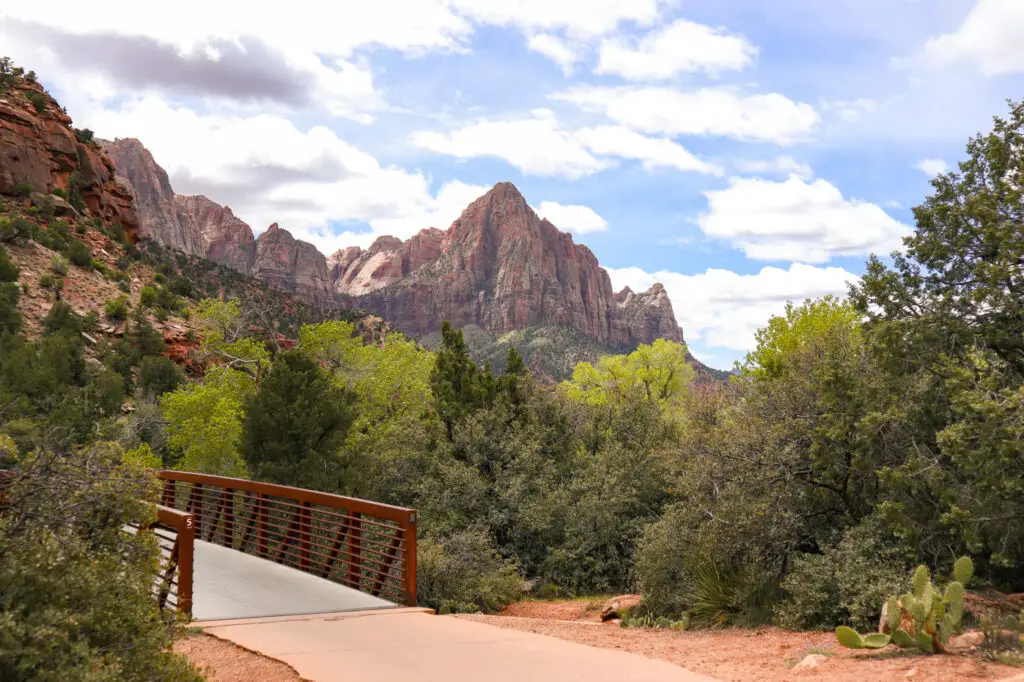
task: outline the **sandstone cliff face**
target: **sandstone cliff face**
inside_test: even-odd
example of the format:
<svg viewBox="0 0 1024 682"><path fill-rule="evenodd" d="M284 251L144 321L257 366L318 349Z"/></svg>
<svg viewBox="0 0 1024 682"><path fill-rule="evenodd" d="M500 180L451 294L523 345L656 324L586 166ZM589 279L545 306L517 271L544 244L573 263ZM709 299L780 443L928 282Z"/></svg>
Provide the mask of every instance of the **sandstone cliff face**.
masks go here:
<svg viewBox="0 0 1024 682"><path fill-rule="evenodd" d="M294 239L290 233L273 225L256 240L249 225L234 215L230 207L222 206L204 196L185 196L175 194L166 173L155 161L150 153L138 139L125 138L104 143L105 148L115 160L119 175L130 188L138 206L141 220L140 234L189 254L204 257L248 275L264 279L283 289L318 303L326 302L331 297L331 287L326 260L312 244Z"/></svg>
<svg viewBox="0 0 1024 682"><path fill-rule="evenodd" d="M445 318L457 326L474 324L494 333L536 326L568 326L602 343L624 347L649 342L660 337L681 341L682 337L663 287L657 285L643 294L614 295L609 278L589 248L574 243L571 235L563 233L546 220L539 219L512 183L501 183L469 206L448 231L426 230L404 243L384 237L364 252L350 248L331 256L335 292L359 297L356 304L378 314L409 333L420 336L436 330Z"/></svg>
<svg viewBox="0 0 1024 682"><path fill-rule="evenodd" d="M331 288L326 259L312 244L294 238L291 234L274 223L256 239L255 257L251 274L284 290L291 292L316 303L326 303L331 297Z"/></svg>
<svg viewBox="0 0 1024 682"><path fill-rule="evenodd" d="M512 183L500 183L468 207L448 230L427 228L405 242L391 236L379 237L367 250L349 246L326 259L313 245L296 239L275 224L254 240L251 229L228 209L202 196L186 197L174 195L167 177L137 140L117 140L109 147L139 202L143 233L163 243L214 260L320 304L350 305L375 313L407 333L421 337L438 330L445 319L460 327L472 324L495 334L533 327L568 327L599 343L623 348L663 338L683 340L667 296L660 284L639 295L627 290L615 295L608 276L591 251L547 221L539 218Z"/></svg>
<svg viewBox="0 0 1024 682"><path fill-rule="evenodd" d="M140 228L130 191L115 179L113 162L97 145L79 142L71 126L72 120L40 86L21 79L7 93L0 93L0 194L13 194L20 185L31 185L34 191L47 195L58 189L67 192L74 190L80 194L91 217L100 217L109 224L120 223L131 236ZM29 100L30 96L41 102L40 111Z"/></svg>
<svg viewBox="0 0 1024 682"><path fill-rule="evenodd" d="M117 178L130 188L140 220L139 236L151 238L190 255L204 256L206 252L202 235L193 220L176 203L176 198L167 174L155 161L150 153L138 139L126 138L112 142L102 141L102 148L114 162Z"/></svg>

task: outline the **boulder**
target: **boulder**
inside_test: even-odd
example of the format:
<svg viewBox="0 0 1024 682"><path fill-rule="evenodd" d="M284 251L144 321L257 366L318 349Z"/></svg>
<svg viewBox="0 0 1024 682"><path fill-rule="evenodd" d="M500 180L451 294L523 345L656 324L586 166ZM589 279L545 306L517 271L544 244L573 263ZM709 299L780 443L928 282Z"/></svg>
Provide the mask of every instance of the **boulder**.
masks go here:
<svg viewBox="0 0 1024 682"><path fill-rule="evenodd" d="M618 618L624 613L638 606L642 601L641 595L620 595L609 600L603 605L600 616L602 621L605 622Z"/></svg>
<svg viewBox="0 0 1024 682"><path fill-rule="evenodd" d="M805 657L792 668L792 672L799 673L805 671L814 669L819 667L823 664L828 661L828 657L821 654L810 654Z"/></svg>

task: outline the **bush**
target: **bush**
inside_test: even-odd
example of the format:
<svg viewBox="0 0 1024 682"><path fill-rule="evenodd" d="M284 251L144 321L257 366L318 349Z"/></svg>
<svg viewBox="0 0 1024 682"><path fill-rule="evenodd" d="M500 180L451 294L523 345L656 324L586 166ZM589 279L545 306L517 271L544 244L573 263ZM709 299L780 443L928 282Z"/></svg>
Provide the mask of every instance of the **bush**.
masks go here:
<svg viewBox="0 0 1024 682"><path fill-rule="evenodd" d="M159 680L167 682L190 682L202 679L184 657L169 652L172 629L158 609L152 594L159 549L151 534L125 534L123 526L148 524L154 512L142 501L154 497L155 481L143 470L123 464L124 454L116 444L99 443L67 457L46 452L22 459L10 497L12 502L0 524L0 623L0 680L87 680L101 682L120 680Z"/></svg>
<svg viewBox="0 0 1024 682"><path fill-rule="evenodd" d="M523 596L523 581L515 564L502 557L485 531L478 529L469 529L444 538L423 537L418 544L417 561L417 603L435 609L439 613L495 611Z"/></svg>
<svg viewBox="0 0 1024 682"><path fill-rule="evenodd" d="M786 597L776 606L776 618L779 625L792 629L829 629L845 623L859 629L873 629L877 626L882 604L890 594L903 594L908 584L908 573L915 560L914 554L889 533L882 518L870 517L859 525L849 530L834 547L827 548L823 554L796 554L792 559L792 566L782 585Z"/></svg>
<svg viewBox="0 0 1024 682"><path fill-rule="evenodd" d="M18 267L10 258L6 250L0 245L0 282L16 282L19 276L20 271Z"/></svg>
<svg viewBox="0 0 1024 682"><path fill-rule="evenodd" d="M12 218L0 218L0 243L12 242L13 243L23 243L32 237L35 232L35 224L19 216Z"/></svg>
<svg viewBox="0 0 1024 682"><path fill-rule="evenodd" d="M139 388L147 398L157 398L167 392L174 390L184 382L184 376L182 370L171 360L163 356L148 356L143 358L139 368L137 383Z"/></svg>
<svg viewBox="0 0 1024 682"><path fill-rule="evenodd" d="M142 286L140 293L140 304L142 307L149 308L155 304L158 294L157 289L150 285Z"/></svg>
<svg viewBox="0 0 1024 682"><path fill-rule="evenodd" d="M82 129L75 128L74 131L76 138L81 144L94 144L94 132L88 128Z"/></svg>
<svg viewBox="0 0 1024 682"><path fill-rule="evenodd" d="M68 260L62 256L58 255L54 255L51 259L50 264L50 270L56 274L62 276L67 274L68 268Z"/></svg>
<svg viewBox="0 0 1024 682"><path fill-rule="evenodd" d="M79 220L75 225L75 230L76 234L83 235L87 233L89 228L89 224L83 220Z"/></svg>
<svg viewBox="0 0 1024 682"><path fill-rule="evenodd" d="M29 197L35 190L34 186L29 183L20 183L15 185L14 190L14 195L25 198Z"/></svg>
<svg viewBox="0 0 1024 682"><path fill-rule="evenodd" d="M29 91L27 94L27 98L39 114L46 110L47 99L43 94L36 91Z"/></svg>
<svg viewBox="0 0 1024 682"><path fill-rule="evenodd" d="M52 194L59 197L63 199L67 199L67 191L62 188L53 188Z"/></svg>
<svg viewBox="0 0 1024 682"><path fill-rule="evenodd" d="M82 329L81 321L75 313L71 306L61 301L57 301L52 307L44 320L43 324L44 334L51 335L65 333L76 337Z"/></svg>
<svg viewBox="0 0 1024 682"><path fill-rule="evenodd" d="M89 267L92 262L92 256L89 247L84 243L72 237L65 252L70 262L77 266L85 268Z"/></svg>
<svg viewBox="0 0 1024 682"><path fill-rule="evenodd" d="M104 305L104 311L107 318L116 321L121 321L127 319L130 306L129 299L125 296L118 296L117 298L107 300Z"/></svg>

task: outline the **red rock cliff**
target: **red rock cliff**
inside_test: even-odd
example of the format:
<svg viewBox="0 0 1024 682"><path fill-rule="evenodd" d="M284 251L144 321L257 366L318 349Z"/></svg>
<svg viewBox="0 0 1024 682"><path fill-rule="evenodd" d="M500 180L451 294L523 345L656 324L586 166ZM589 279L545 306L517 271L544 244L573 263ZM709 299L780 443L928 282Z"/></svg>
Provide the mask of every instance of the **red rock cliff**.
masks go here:
<svg viewBox="0 0 1024 682"><path fill-rule="evenodd" d="M403 244L393 238L379 238L366 252L350 247L331 256L335 292L359 297L356 304L383 316L399 328L416 335L434 332L446 318L458 327L473 323L490 331L501 332L541 325L561 325L575 328L603 343L626 346L649 342L661 337L682 341L682 332L676 324L668 298L660 284L643 294L614 295L608 275L588 248L574 243L572 236L537 216L512 183L501 183L469 206L445 233L435 229L425 230Z"/></svg>

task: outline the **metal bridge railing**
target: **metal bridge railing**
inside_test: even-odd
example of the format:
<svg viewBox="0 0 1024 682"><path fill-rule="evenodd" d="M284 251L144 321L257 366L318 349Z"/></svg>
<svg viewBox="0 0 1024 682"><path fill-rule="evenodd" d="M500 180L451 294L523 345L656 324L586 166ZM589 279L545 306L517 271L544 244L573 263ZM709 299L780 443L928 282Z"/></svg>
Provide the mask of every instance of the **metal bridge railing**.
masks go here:
<svg viewBox="0 0 1024 682"><path fill-rule="evenodd" d="M195 538L275 561L394 602L416 605L416 510L309 490L234 478L165 470L157 474L164 481L163 506L191 514Z"/></svg>

